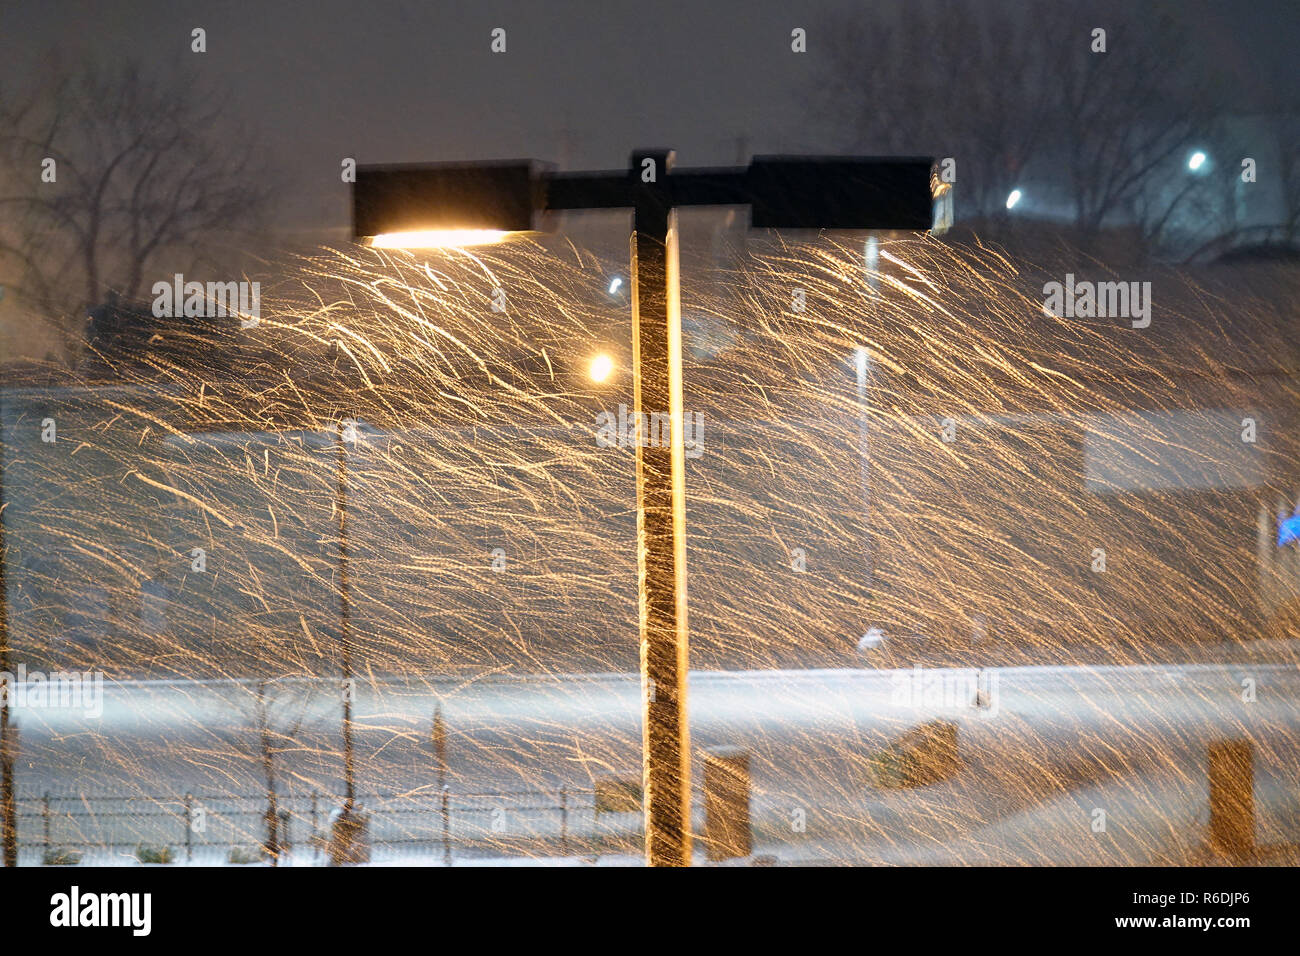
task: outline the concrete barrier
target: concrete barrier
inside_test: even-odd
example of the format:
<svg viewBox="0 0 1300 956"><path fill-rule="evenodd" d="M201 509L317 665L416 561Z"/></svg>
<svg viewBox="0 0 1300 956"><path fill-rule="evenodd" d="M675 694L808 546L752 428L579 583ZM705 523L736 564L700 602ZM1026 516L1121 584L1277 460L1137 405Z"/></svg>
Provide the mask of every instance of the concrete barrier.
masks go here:
<svg viewBox="0 0 1300 956"><path fill-rule="evenodd" d="M1254 749L1250 739L1234 739L1212 742L1208 748L1209 800L1210 804L1209 845L1212 851L1237 859L1249 857L1255 852Z"/></svg>
<svg viewBox="0 0 1300 956"><path fill-rule="evenodd" d="M705 833L704 837L707 859L714 861L750 856L752 850L752 835L750 823L750 755L748 750L738 747L717 747L704 751Z"/></svg>

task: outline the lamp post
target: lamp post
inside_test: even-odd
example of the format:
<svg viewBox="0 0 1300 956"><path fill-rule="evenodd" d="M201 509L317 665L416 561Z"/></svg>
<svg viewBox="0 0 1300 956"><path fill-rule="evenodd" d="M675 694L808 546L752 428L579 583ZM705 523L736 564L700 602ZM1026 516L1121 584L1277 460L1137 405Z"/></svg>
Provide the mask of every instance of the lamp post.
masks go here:
<svg viewBox="0 0 1300 956"><path fill-rule="evenodd" d="M672 150L638 150L627 171L556 173L530 162L358 167L353 194L353 236L387 249L456 245L534 228L538 214L565 210L630 209L635 421L642 422L667 410L671 424L668 448L637 434L638 569L646 861L651 866L683 866L691 863L690 755L686 703L688 652L682 372L676 207L687 205L750 205L752 227L928 231L933 220L933 160L926 158L755 157L748 167L674 171Z"/></svg>
<svg viewBox="0 0 1300 956"><path fill-rule="evenodd" d="M343 714L344 802L333 822L330 843L330 860L335 865L368 862L370 857L369 845L368 814L356 803L353 706L355 689L351 642L351 598L347 517L348 499L347 442L355 439L355 434L349 435L349 428L355 429L355 423L349 426L340 420L336 425L337 466L335 507L338 536L337 561L339 582L340 646Z"/></svg>

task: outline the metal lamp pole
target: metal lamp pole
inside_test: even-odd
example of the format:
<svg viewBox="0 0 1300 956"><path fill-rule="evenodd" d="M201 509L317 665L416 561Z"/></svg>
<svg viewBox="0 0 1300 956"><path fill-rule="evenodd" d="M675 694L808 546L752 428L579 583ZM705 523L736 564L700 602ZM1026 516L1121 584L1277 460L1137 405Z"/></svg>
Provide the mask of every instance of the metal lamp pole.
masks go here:
<svg viewBox="0 0 1300 956"><path fill-rule="evenodd" d="M664 151L633 154L633 170L656 174L635 186L631 257L634 376L634 409L638 432L636 441L639 609L643 721L643 782L647 863L652 866L688 866L691 859L691 811L689 731L687 716L688 638L686 580L685 493L680 298L676 215L666 181L673 154ZM654 413L670 412L670 446L640 433Z"/></svg>

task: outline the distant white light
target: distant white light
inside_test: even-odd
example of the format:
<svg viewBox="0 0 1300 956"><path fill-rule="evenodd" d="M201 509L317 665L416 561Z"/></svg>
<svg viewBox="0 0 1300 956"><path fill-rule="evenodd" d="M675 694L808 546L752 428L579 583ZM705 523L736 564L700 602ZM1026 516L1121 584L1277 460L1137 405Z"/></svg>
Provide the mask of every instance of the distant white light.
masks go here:
<svg viewBox="0 0 1300 956"><path fill-rule="evenodd" d="M865 346L855 346L855 364L857 376L857 383L860 388L865 388L870 378L871 366L871 362L868 348Z"/></svg>
<svg viewBox="0 0 1300 956"><path fill-rule="evenodd" d="M590 376L593 381L599 383L606 381L614 369L614 363L612 358L604 352L595 356L592 360L590 367Z"/></svg>
<svg viewBox="0 0 1300 956"><path fill-rule="evenodd" d="M1012 209L1018 204L1022 197L1022 191L1014 188L1008 196L1006 202L1006 209Z"/></svg>
<svg viewBox="0 0 1300 956"><path fill-rule="evenodd" d="M885 639L885 633L878 627L871 627L867 631L860 639L857 646L859 651L867 651L879 648Z"/></svg>
<svg viewBox="0 0 1300 956"><path fill-rule="evenodd" d="M615 295L622 285L623 281L621 277L616 276L610 283L608 290L609 295Z"/></svg>
<svg viewBox="0 0 1300 956"><path fill-rule="evenodd" d="M1203 167L1207 159L1206 153L1200 151L1196 151L1188 158L1188 168L1192 171L1197 171Z"/></svg>
<svg viewBox="0 0 1300 956"><path fill-rule="evenodd" d="M873 289L877 289L879 285L879 262L880 254L878 237L872 236L866 239L864 250L864 258L868 285Z"/></svg>

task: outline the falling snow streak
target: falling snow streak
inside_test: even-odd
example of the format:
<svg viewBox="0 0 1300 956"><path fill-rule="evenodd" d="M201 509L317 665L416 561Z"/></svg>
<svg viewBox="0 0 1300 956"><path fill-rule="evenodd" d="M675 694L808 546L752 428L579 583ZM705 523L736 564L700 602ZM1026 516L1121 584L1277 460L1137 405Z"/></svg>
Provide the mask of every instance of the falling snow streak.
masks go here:
<svg viewBox="0 0 1300 956"><path fill-rule="evenodd" d="M1044 310L1041 287L1080 264L1011 262L990 248L956 249L935 239L884 241L875 273L864 273L861 243L785 242L762 234L724 265L715 260L683 264L687 415L699 416L698 456L687 459L693 737L697 747L739 743L753 751L756 841L788 855L834 862L1183 862L1195 855L1204 826L1204 748L1209 739L1242 735L1255 741L1261 826L1275 841L1297 841L1295 635L1300 563L1274 541L1300 490L1295 336L1288 333L1296 281L1206 279L1153 270L1153 322L1146 330L1120 319L1058 319ZM564 242L513 241L475 252L322 251L266 282L258 327L216 335L178 328L149 343L147 354L104 354L95 360L113 387L74 378L12 388L5 397L7 571L14 664L32 669L101 668L109 677L104 716L24 710L19 794L33 801L47 789L62 801L60 840L120 844L176 840L174 822L188 792L213 812L213 842L257 845L266 841L267 767L277 806L301 836L341 799L343 659L357 682L354 702L358 798L375 814L376 839L435 847L443 832L432 715L440 705L456 852L635 852L638 815L598 810L593 791L606 778L636 778L639 738L636 667L634 448L596 440L631 404L629 316L608 278L625 267ZM889 789L881 750L951 704L959 722L963 772L931 785ZM1001 671L996 715L966 703L899 702L897 670L913 667L1036 667ZM1110 806L1121 822L1102 840L1088 814ZM592 356L614 359L610 377L591 381ZM1242 680L1260 687L1257 702L1242 702ZM864 633L883 634L879 647L859 651Z"/></svg>

